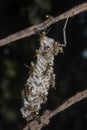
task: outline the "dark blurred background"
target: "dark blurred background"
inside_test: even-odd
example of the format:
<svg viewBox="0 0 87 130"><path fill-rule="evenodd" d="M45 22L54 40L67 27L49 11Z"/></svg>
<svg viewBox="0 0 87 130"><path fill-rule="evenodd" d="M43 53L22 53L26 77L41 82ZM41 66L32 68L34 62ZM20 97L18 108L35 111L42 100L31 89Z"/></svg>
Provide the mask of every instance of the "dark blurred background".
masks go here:
<svg viewBox="0 0 87 130"><path fill-rule="evenodd" d="M30 61L34 60L35 50L37 43L37 37L35 35L28 38L25 38L21 40L13 42L14 43L4 46L0 47L0 130L21 130L26 125L26 121L22 117L20 110L21 105L22 107L21 91L28 77L29 70L24 64L30 65ZM64 55L60 54L55 59L56 86L56 90L51 88L49 92L48 99L47 103L42 106L42 113L46 109L54 109L65 101L71 96L82 90L87 89L87 11L86 11L74 17L69 19L66 31L67 42L67 46L64 50ZM1 39L11 34L26 28L29 26L39 23L45 20L45 15L50 14L48 15L56 16L79 4L86 2L86 0L66 0L68 1L60 0L22 0L0 0L0 39ZM60 113L51 119L51 123L42 130L63 130L67 129L74 130L82 130L87 129L87 99L84 100L74 105L65 111ZM63 38L63 28L65 21L64 20L50 26L50 30L47 35L53 38L63 44L64 43Z"/></svg>

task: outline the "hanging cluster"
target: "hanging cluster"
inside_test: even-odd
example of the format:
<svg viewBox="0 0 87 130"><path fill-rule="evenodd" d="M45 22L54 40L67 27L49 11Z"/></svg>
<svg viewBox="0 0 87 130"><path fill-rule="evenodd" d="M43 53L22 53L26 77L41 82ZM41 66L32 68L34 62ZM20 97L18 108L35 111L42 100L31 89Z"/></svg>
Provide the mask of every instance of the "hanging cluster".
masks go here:
<svg viewBox="0 0 87 130"><path fill-rule="evenodd" d="M63 52L63 48L62 47L59 43L54 41L54 39L50 38L45 35L45 33L44 31L41 35L40 39L40 43L39 48L40 49L36 50L36 54L37 58L35 63L33 62L31 62L31 66L29 78L27 79L27 83L26 83L24 88L22 92L23 100L23 107L21 109L22 114L24 118L30 117L29 118L29 120L32 120L34 115L39 114L39 110L41 109L41 104L45 103L47 100L48 91L50 87L55 87L55 76L53 67L54 63L54 56L58 54L60 51L61 53Z"/></svg>

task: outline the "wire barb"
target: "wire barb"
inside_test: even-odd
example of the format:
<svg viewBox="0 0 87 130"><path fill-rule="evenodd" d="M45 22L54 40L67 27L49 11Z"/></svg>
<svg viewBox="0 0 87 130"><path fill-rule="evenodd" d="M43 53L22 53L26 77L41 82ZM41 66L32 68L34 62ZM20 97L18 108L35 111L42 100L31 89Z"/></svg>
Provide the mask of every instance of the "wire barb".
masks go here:
<svg viewBox="0 0 87 130"><path fill-rule="evenodd" d="M66 33L66 29L69 17L67 17L63 30L63 31L64 42L65 48L67 44Z"/></svg>
<svg viewBox="0 0 87 130"><path fill-rule="evenodd" d="M63 30L63 32L64 44L61 44L62 47L66 47L67 43L66 34L66 29L69 17L67 17L67 18L64 25Z"/></svg>

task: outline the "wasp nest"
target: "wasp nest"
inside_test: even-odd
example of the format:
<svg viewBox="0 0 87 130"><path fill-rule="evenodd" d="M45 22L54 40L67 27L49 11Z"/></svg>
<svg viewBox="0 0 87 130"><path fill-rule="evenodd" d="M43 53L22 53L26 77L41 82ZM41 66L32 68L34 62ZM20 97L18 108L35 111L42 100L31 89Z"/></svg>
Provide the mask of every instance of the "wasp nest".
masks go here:
<svg viewBox="0 0 87 130"><path fill-rule="evenodd" d="M33 115L39 114L39 110L41 109L41 104L45 103L47 100L48 91L50 87L55 87L55 76L53 67L54 63L54 56L58 54L59 52L63 52L63 48L61 47L59 43L55 42L54 39L50 38L49 38L43 33L40 38L40 46L38 50L36 50L36 53L37 59L35 63L31 62L30 76L29 77L27 80L27 83L26 83L24 88L22 92L23 100L24 105L23 106L21 109L22 114L24 118L30 117L29 118L30 120L33 119Z"/></svg>

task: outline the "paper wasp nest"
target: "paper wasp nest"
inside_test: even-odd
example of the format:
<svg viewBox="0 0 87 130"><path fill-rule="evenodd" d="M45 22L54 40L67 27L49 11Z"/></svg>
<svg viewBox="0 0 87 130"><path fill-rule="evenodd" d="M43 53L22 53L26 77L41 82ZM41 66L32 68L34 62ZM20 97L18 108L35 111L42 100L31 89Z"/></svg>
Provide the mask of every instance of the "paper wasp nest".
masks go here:
<svg viewBox="0 0 87 130"><path fill-rule="evenodd" d="M34 115L39 113L39 111L41 108L41 104L45 103L47 100L48 91L50 87L55 87L55 76L53 67L54 63L54 56L58 54L59 52L63 52L63 48L61 47L59 43L55 42L54 39L48 37L43 33L40 38L40 43L39 48L36 52L37 59L35 63L31 62L30 76L29 77L27 80L27 83L26 83L24 88L22 92L23 100L24 105L23 106L21 109L22 114L24 118L30 117L28 118L31 120L32 120Z"/></svg>

